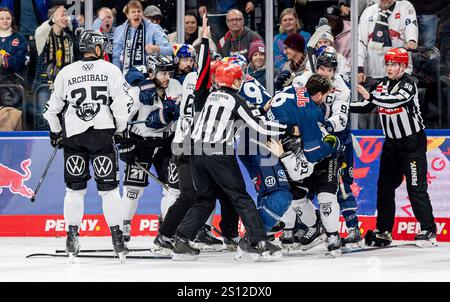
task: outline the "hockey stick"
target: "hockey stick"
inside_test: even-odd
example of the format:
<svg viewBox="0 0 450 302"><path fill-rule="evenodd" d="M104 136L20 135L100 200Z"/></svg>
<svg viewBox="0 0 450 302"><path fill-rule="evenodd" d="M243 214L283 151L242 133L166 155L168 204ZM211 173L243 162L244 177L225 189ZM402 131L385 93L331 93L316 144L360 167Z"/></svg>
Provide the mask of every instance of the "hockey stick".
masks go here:
<svg viewBox="0 0 450 302"><path fill-rule="evenodd" d="M148 122L148 120L143 120L139 121L131 121L127 123L127 125L131 125L140 124Z"/></svg>
<svg viewBox="0 0 450 302"><path fill-rule="evenodd" d="M127 255L125 259L170 259L173 257L169 256L165 256L147 255L130 255L132 256ZM60 257L67 258L70 256L66 254L61 254L39 253L34 253L36 254L31 254L26 256L25 258L42 257ZM77 258L98 258L115 259L119 259L119 257L114 255L104 255L80 254L74 257Z"/></svg>
<svg viewBox="0 0 450 302"><path fill-rule="evenodd" d="M142 170L155 181L160 185L162 186L162 188L168 191L169 189L169 188L166 184L159 180L156 176L146 169L140 164L137 162L137 158L135 158L135 165L137 166Z"/></svg>
<svg viewBox="0 0 450 302"><path fill-rule="evenodd" d="M59 146L56 146L49 160L48 161L43 173L33 194L33 195L31 198L31 202L34 202L40 188L43 181L56 154L59 148Z"/></svg>
<svg viewBox="0 0 450 302"><path fill-rule="evenodd" d="M81 250L78 252L83 253L94 253L109 252L113 252L113 249L93 249L89 250L88 249L84 250ZM151 252L151 249L145 248L131 248L126 250L128 250L128 252ZM65 253L65 250L55 250L55 253L59 254L61 253Z"/></svg>

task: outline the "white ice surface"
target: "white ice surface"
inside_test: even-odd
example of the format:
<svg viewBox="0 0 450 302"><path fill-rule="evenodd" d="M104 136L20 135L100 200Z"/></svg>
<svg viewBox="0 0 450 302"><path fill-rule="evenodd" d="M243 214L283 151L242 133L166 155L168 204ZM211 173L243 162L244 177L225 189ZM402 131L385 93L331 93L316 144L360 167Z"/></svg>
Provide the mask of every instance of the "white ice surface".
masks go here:
<svg viewBox="0 0 450 302"><path fill-rule="evenodd" d="M77 258L74 264L67 263L67 258L37 258L25 259L26 255L34 253L54 253L56 249L64 249L65 238L8 237L0 239L0 282L16 281L63 282L71 281L102 282L115 281L119 282L134 281L140 282L195 281L201 282L210 281L288 281L316 281L332 281L336 282L363 281L450 281L450 243L442 243L436 248L425 248L410 247L394 248L343 255L339 258L325 258L323 245L305 252L285 255L279 262L265 263L235 261L233 252L201 254L197 261L177 262L170 260L127 259L126 263L121 264L118 259L99 259ZM81 249L111 249L111 239L108 237L80 237ZM150 248L153 237L134 237L130 244L130 248Z"/></svg>

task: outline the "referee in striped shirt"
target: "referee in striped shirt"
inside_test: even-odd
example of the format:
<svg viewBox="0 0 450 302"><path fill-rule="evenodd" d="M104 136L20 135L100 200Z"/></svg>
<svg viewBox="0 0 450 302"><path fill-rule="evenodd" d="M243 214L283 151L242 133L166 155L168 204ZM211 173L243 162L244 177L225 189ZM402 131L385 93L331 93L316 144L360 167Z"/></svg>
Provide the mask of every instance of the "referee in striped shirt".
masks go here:
<svg viewBox="0 0 450 302"><path fill-rule="evenodd" d="M261 219L259 215L254 202L246 190L246 186L237 161L234 150L234 140L241 127L247 125L263 136L278 136L284 133L286 127L279 124L272 123L271 129L257 117L259 109L250 109L245 101L237 94L242 84L244 74L240 66L230 63L225 63L216 68L215 81L220 88L209 95L190 136L194 142L194 155L191 159L192 167L192 175L197 194L197 199L184 218L177 230L175 240L173 260L195 259L199 251L189 246L189 240L194 240L196 234L204 224L214 208L218 192L222 191L240 216L247 232L247 239L239 242L239 248L244 251L261 255L268 252L268 258L281 256L279 249L269 242Z"/></svg>
<svg viewBox="0 0 450 302"><path fill-rule="evenodd" d="M360 113L369 112L377 106L385 138L380 161L377 196L377 228L374 232L376 238L380 238L390 245L391 239L391 234L394 223L395 211L395 190L402 182L403 176L406 177L407 190L414 214L420 223L422 232L414 237L418 241L435 241L436 233L436 227L429 196L427 192L427 160L426 156L427 140L419 106L417 86L410 77L405 74L405 69L408 64L408 52L402 48L392 48L385 54L386 76L373 92L369 93L363 86L358 85L357 90L365 100L361 102L351 103L351 112Z"/></svg>

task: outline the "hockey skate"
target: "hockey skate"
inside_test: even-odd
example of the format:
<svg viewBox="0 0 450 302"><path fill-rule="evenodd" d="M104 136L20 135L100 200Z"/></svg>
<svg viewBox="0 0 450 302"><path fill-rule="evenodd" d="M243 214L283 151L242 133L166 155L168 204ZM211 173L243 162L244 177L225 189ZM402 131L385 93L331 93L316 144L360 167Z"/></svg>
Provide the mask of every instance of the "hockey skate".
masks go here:
<svg viewBox="0 0 450 302"><path fill-rule="evenodd" d="M122 264L123 263L124 263L126 259L126 256L128 252L127 247L125 246L123 233L120 229L119 225L115 225L117 226L111 226L110 228L114 253L117 254Z"/></svg>
<svg viewBox="0 0 450 302"><path fill-rule="evenodd" d="M366 234L364 238L365 242L365 245L369 246L382 247L389 246L392 242L392 236L391 232L386 231L382 232L377 229L373 230L369 230Z"/></svg>
<svg viewBox="0 0 450 302"><path fill-rule="evenodd" d="M163 255L171 255L171 254L173 250L174 246L171 238L169 238L159 233L153 242L152 252L154 252Z"/></svg>
<svg viewBox="0 0 450 302"><path fill-rule="evenodd" d="M274 261L282 258L281 249L273 244L267 240L260 241L253 245L250 245L247 239L244 237L239 243L235 257L234 256L235 260L240 260L249 259L255 261Z"/></svg>
<svg viewBox="0 0 450 302"><path fill-rule="evenodd" d="M309 227L306 232L303 236L300 241L301 246L301 250L304 251L308 250L318 245L324 241L325 241L326 237L326 236L322 227L316 224L316 225Z"/></svg>
<svg viewBox="0 0 450 302"><path fill-rule="evenodd" d="M201 251L197 248L193 247L190 243L189 239L187 238L176 235L175 238L175 242L174 244L172 260L177 261L185 261L194 260L198 259L200 252Z"/></svg>
<svg viewBox="0 0 450 302"><path fill-rule="evenodd" d="M414 240L416 241L416 245L421 248L432 247L436 247L438 244L436 238L436 233L431 231L424 230L419 233L420 234L415 235Z"/></svg>
<svg viewBox="0 0 450 302"><path fill-rule="evenodd" d="M231 238L223 237L225 246L225 249L231 251L236 251L240 241L242 239L240 236L236 236Z"/></svg>
<svg viewBox="0 0 450 302"><path fill-rule="evenodd" d="M358 227L353 227L348 229L348 233L347 237L342 240L342 244L345 249L348 250L360 249L364 247L363 239L361 235L361 233Z"/></svg>
<svg viewBox="0 0 450 302"><path fill-rule="evenodd" d="M123 220L123 234L124 242L128 243L130 241L131 235L131 220Z"/></svg>
<svg viewBox="0 0 450 302"><path fill-rule="evenodd" d="M78 227L79 226L69 225L66 240L66 246L65 251L66 253L69 257L69 263L73 263L74 261L74 256L75 258L78 254L80 250Z"/></svg>
<svg viewBox="0 0 450 302"><path fill-rule="evenodd" d="M198 233L195 240L194 241L194 247L204 251L220 251L224 249L225 247L222 241L216 238L216 236L212 233L211 228L212 227L208 225L204 225L200 231Z"/></svg>
<svg viewBox="0 0 450 302"><path fill-rule="evenodd" d="M327 238L326 239L326 244L327 250L325 254L326 256L335 257L340 257L341 255L341 239L338 232L334 232L336 233L326 233Z"/></svg>
<svg viewBox="0 0 450 302"><path fill-rule="evenodd" d="M292 250L295 250L299 245L299 243L294 236L294 232L297 232L293 229L284 229L281 236L279 238L281 244L281 248L288 250L286 251L288 252Z"/></svg>

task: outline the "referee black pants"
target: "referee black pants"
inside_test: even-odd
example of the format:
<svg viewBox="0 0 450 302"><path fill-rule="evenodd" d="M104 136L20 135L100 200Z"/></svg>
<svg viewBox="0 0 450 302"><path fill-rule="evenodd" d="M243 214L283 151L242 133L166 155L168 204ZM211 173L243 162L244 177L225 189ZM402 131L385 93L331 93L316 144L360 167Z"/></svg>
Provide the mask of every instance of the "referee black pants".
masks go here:
<svg viewBox="0 0 450 302"><path fill-rule="evenodd" d="M174 203L168 210L164 220L160 226L159 233L167 237L173 237L178 227L188 211L197 199L197 192L193 184L191 165L191 156L182 155L180 156L174 156L174 162L177 168L178 174L178 188L180 191L180 195ZM222 218L219 225L223 236L227 238L232 238L238 236L238 223L239 217L235 210L225 195L221 190L218 190L217 195L213 198L214 204L217 197L218 197L221 204L221 210Z"/></svg>
<svg viewBox="0 0 450 302"><path fill-rule="evenodd" d="M197 199L187 213L177 230L177 234L193 240L200 229L205 223L215 206L215 202L218 192L222 191L225 196L235 209L246 229L250 244L267 239L263 224L257 210L254 202L246 190L246 186L237 161L236 156L215 155L209 156L205 155L191 156L193 182L197 192Z"/></svg>
<svg viewBox="0 0 450 302"><path fill-rule="evenodd" d="M436 232L436 227L429 196L427 190L427 160L426 155L427 139L424 130L401 139L394 139L386 138L383 147L381 155L379 176L377 186L377 229L383 232L387 231L391 232L394 226L395 210L395 189L399 187L402 182L404 175L406 179L407 190L414 215L421 225L421 229Z"/></svg>

